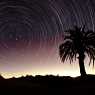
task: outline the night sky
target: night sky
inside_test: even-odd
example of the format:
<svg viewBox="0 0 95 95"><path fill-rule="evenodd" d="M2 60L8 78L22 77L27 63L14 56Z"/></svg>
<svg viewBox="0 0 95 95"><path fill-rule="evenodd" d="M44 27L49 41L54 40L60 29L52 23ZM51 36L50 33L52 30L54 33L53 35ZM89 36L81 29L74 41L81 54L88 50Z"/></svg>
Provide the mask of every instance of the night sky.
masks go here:
<svg viewBox="0 0 95 95"><path fill-rule="evenodd" d="M74 64L70 65L68 61L66 64L61 63L59 56L59 52L58 48L59 46L62 42L62 36L65 29L71 28L75 25L79 26L86 25L86 29L90 29L95 30L95 0L0 0L0 72L5 78L22 76L23 75L24 76L28 74L31 75L39 75L37 74L44 75L50 74L57 75L75 76L79 75L79 71L78 62L74 62ZM88 57L85 61L85 62L87 73L95 74L95 68L92 67L92 64L89 68L88 61Z"/></svg>

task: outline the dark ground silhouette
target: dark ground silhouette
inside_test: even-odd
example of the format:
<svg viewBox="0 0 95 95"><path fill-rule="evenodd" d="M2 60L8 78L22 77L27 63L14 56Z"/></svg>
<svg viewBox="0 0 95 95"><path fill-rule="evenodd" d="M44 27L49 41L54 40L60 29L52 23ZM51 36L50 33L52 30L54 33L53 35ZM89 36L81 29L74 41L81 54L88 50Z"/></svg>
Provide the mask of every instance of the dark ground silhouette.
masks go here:
<svg viewBox="0 0 95 95"><path fill-rule="evenodd" d="M0 95L89 95L93 94L94 95L95 91L95 76L93 75L88 75L84 77L77 77L75 78L67 77L51 76L53 75L47 76L39 76L39 75L35 77L31 76L29 76L17 78L5 79L1 77L0 78L0 93L3 93L1 94Z"/></svg>

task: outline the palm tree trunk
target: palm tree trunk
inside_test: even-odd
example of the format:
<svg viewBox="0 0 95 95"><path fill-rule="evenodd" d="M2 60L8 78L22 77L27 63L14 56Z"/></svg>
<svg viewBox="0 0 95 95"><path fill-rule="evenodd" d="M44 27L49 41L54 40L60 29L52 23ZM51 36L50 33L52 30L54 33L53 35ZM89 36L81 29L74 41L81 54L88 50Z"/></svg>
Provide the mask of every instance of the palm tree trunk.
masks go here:
<svg viewBox="0 0 95 95"><path fill-rule="evenodd" d="M85 76L86 74L84 63L84 61L85 55L80 53L79 56L79 62L80 72L81 76Z"/></svg>

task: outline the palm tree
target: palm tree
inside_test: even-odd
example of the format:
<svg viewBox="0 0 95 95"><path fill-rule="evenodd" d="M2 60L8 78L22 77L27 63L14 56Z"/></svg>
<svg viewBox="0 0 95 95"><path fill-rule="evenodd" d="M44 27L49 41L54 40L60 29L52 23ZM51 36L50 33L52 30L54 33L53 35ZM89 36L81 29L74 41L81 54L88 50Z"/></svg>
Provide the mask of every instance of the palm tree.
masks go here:
<svg viewBox="0 0 95 95"><path fill-rule="evenodd" d="M74 29L69 29L64 32L64 35L63 42L59 47L59 54L62 62L66 61L68 58L70 61L70 63L73 62L74 58L76 60L77 57L79 61L80 72L81 76L85 76L86 74L84 63L85 56L88 55L88 56L90 60L89 64L90 66L90 64L93 60L93 65L94 67L95 53L95 32L94 32L90 30L85 30L85 29L83 26L82 28L75 26Z"/></svg>

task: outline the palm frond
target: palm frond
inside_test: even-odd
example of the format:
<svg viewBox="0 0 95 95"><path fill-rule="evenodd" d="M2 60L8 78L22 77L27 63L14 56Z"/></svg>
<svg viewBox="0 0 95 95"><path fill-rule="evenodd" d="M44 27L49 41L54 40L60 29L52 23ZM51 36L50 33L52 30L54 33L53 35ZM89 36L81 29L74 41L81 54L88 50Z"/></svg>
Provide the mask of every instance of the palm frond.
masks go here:
<svg viewBox="0 0 95 95"><path fill-rule="evenodd" d="M75 26L74 29L69 29L64 32L64 37L63 42L60 46L59 49L59 53L60 57L63 62L68 59L71 61L69 62L72 62L74 58L75 60L78 53L79 55L79 53L81 49L83 53L87 53L90 59L90 62L89 63L90 65L93 60L93 65L94 67L95 55L95 32L94 32L91 30L85 31L85 30L84 26L83 28L79 28Z"/></svg>

